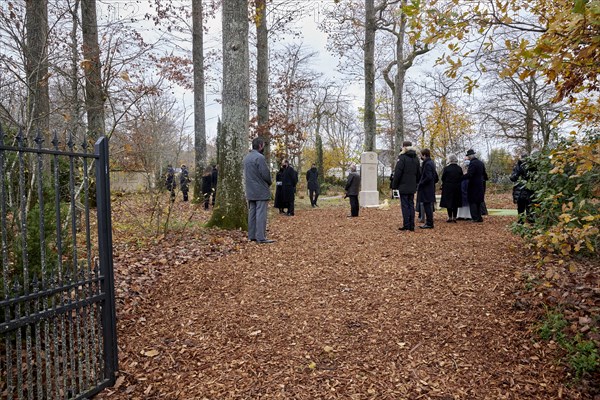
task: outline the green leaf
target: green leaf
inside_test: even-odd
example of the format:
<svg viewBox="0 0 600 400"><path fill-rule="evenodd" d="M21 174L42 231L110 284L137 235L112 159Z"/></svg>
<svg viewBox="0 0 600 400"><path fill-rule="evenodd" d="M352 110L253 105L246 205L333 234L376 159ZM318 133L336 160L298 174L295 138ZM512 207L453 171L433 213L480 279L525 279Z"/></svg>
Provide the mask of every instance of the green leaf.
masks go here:
<svg viewBox="0 0 600 400"><path fill-rule="evenodd" d="M587 0L575 0L574 9L573 7L573 12L577 14L585 14L585 6L587 2Z"/></svg>

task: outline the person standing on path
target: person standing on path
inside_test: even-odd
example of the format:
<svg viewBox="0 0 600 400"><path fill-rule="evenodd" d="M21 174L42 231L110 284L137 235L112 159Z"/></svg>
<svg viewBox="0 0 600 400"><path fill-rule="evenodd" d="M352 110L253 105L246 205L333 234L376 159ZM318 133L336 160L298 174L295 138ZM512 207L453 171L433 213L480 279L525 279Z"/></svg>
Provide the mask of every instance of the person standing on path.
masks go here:
<svg viewBox="0 0 600 400"><path fill-rule="evenodd" d="M175 191L177 184L176 186L175 175L175 171L170 163L167 167L166 182L166 187L169 192L170 190L170 198L171 202L175 202Z"/></svg>
<svg viewBox="0 0 600 400"><path fill-rule="evenodd" d="M246 198L248 202L248 240L260 243L272 243L275 241L266 238L266 229L268 205L271 195L270 186L272 182L271 175L263 153L265 144L263 138L255 138L252 142L252 150L244 157L243 161L244 181Z"/></svg>
<svg viewBox="0 0 600 400"><path fill-rule="evenodd" d="M287 216L294 216L295 212L294 207L295 198L296 186L298 182L298 174L290 164L288 160L285 160L283 164L284 164L284 168L282 176L282 197L283 203L287 205Z"/></svg>
<svg viewBox="0 0 600 400"><path fill-rule="evenodd" d="M487 175L484 163L477 158L474 149L469 149L466 154L466 158L470 161L467 172L462 178L469 180L467 192L472 221L478 223L483 222L482 213L482 208L481 206L484 201L485 195L484 196L485 191L484 180Z"/></svg>
<svg viewBox="0 0 600 400"><path fill-rule="evenodd" d="M531 200L533 193L526 186L529 175L529 169L526 160L527 155L522 155L517 162L509 178L515 184L513 188L513 202L517 204L518 218L518 223L523 224L526 220L530 222L533 220L531 210Z"/></svg>
<svg viewBox="0 0 600 400"><path fill-rule="evenodd" d="M463 175L462 168L458 164L458 158L454 155L450 155L448 158L448 165L443 170L441 179L442 183L440 207L446 208L448 216L447 222L452 223L456 223L458 210L462 204L462 194L461 187Z"/></svg>
<svg viewBox="0 0 600 400"><path fill-rule="evenodd" d="M206 167L202 177L202 188L203 198L204 210L208 210L209 206L210 198L212 190L212 168L210 165Z"/></svg>
<svg viewBox="0 0 600 400"><path fill-rule="evenodd" d="M420 163L415 149L410 141L404 141L402 150L398 159L393 173L392 190L398 190L400 201L403 223L399 230L404 231L414 231L415 227L415 214L414 195L417 190L417 184L420 179Z"/></svg>
<svg viewBox="0 0 600 400"><path fill-rule="evenodd" d="M313 163L310 169L306 173L306 177L309 194L309 197L312 208L317 207L317 200L319 195L320 189L318 181L318 171L315 164Z"/></svg>
<svg viewBox="0 0 600 400"><path fill-rule="evenodd" d="M434 229L433 208L435 200L435 185L439 179L435 168L435 164L431 158L431 154L429 149L423 149L421 152L421 159L423 160L421 176L418 186L418 196L423 205L425 217L425 224L418 227L422 229Z"/></svg>
<svg viewBox="0 0 600 400"><path fill-rule="evenodd" d="M348 176L346 185L345 186L346 195L349 199L351 211L350 217L358 217L359 213L359 202L358 197L360 190L360 175L356 172L357 170L356 166L352 165L350 168L350 172Z"/></svg>
<svg viewBox="0 0 600 400"><path fill-rule="evenodd" d="M183 201L186 202L188 201L189 185L190 180L189 176L189 172L186 165L182 165L181 167L180 180L180 185L183 196Z"/></svg>

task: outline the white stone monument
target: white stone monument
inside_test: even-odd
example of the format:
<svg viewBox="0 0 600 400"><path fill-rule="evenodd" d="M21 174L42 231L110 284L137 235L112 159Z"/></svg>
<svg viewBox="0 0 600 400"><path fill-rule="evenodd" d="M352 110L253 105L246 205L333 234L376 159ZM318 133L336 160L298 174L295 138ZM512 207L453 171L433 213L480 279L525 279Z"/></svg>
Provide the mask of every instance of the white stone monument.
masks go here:
<svg viewBox="0 0 600 400"><path fill-rule="evenodd" d="M359 194L359 203L361 207L378 206L379 204L379 194L377 186L377 177L378 157L376 152L365 152L361 154L361 190Z"/></svg>

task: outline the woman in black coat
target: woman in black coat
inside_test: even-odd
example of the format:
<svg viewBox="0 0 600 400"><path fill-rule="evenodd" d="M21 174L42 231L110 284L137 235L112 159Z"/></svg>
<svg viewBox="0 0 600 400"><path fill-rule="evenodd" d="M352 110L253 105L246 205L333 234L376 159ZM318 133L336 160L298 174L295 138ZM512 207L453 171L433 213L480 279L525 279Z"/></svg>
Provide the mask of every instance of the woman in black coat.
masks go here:
<svg viewBox="0 0 600 400"><path fill-rule="evenodd" d="M418 187L418 199L422 202L426 220L424 225L420 226L421 229L431 229L434 227L433 214L433 205L435 201L435 184L438 180L438 176L435 168L435 164L431 158L431 154L429 149L423 149L421 152L421 158L423 161L422 170Z"/></svg>
<svg viewBox="0 0 600 400"><path fill-rule="evenodd" d="M274 207L278 209L280 214L284 214L284 208L287 207L283 200L282 190L283 186L282 185L282 181L284 166L281 166L279 170L276 175L276 187L275 192Z"/></svg>
<svg viewBox="0 0 600 400"><path fill-rule="evenodd" d="M441 179L442 183L440 207L446 208L448 216L447 222L451 222L456 223L458 208L462 207L462 194L461 185L463 177L462 168L456 164L459 162L455 155L451 155L447 158L449 163L443 170Z"/></svg>

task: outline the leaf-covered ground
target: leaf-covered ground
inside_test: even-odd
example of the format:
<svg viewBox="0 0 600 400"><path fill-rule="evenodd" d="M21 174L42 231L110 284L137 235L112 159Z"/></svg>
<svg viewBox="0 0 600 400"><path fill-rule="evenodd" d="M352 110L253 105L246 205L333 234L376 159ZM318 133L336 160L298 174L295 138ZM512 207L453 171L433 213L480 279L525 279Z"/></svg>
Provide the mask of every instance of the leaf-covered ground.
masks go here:
<svg viewBox="0 0 600 400"><path fill-rule="evenodd" d="M557 343L532 340L537 313L531 301L522 297L526 260L521 240L509 233L510 217L488 217L484 224L446 223L444 213L436 212L436 229L407 233L397 231L401 217L397 201L388 209L361 209L360 218L347 218L349 206L299 210L294 218L271 214L268 236L278 241L270 246L246 242L243 232L206 231L193 226L150 243L134 244L133 238L121 237L117 227L115 250L120 372L116 385L100 394L99 399L531 399L572 399L587 398L565 375ZM198 224L209 215L189 204L175 203L175 208Z"/></svg>

